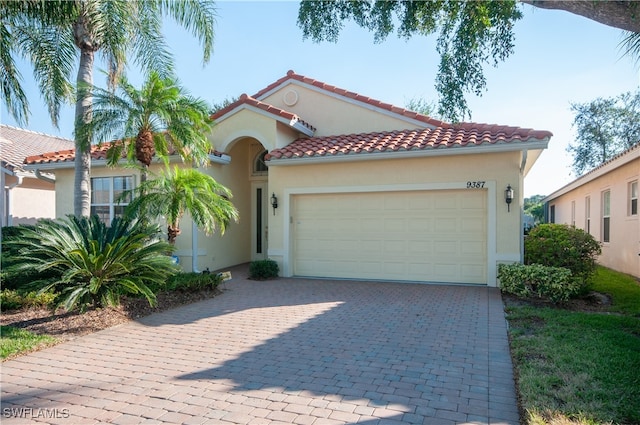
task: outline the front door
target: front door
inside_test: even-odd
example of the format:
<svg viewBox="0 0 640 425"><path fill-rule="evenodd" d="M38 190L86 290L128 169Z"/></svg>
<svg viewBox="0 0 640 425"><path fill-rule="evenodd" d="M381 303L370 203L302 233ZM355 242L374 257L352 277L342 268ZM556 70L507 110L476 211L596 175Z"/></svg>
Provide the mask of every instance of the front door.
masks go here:
<svg viewBox="0 0 640 425"><path fill-rule="evenodd" d="M252 237L252 261L263 260L268 258L268 216L269 196L268 194L267 181L261 182L252 182Z"/></svg>

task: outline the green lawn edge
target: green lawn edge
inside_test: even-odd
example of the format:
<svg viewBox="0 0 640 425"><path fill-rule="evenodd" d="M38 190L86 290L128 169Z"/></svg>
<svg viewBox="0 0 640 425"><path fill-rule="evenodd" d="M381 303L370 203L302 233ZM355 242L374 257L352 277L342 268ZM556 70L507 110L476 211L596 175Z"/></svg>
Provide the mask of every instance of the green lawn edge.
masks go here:
<svg viewBox="0 0 640 425"><path fill-rule="evenodd" d="M524 423L528 425L559 424L604 425L623 425L640 423L640 327L640 286L634 277L599 266L591 289L609 295L612 303L604 312L578 312L558 308L527 306L511 306L506 309L512 357Z"/></svg>

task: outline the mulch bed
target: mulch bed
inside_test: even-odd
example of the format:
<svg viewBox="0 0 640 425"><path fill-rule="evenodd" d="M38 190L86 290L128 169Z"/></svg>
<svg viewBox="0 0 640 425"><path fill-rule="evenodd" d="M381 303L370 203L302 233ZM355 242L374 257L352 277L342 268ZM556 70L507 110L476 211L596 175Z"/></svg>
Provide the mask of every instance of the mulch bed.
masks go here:
<svg viewBox="0 0 640 425"><path fill-rule="evenodd" d="M135 298L124 298L120 306L94 309L89 309L85 313L58 311L54 312L46 308L30 308L3 312L0 316L0 325L24 329L39 334L45 334L55 337L60 341L64 341L146 316L150 314L206 299L212 298L220 294L220 289L191 292L176 291L157 294L157 307L151 307L145 299Z"/></svg>

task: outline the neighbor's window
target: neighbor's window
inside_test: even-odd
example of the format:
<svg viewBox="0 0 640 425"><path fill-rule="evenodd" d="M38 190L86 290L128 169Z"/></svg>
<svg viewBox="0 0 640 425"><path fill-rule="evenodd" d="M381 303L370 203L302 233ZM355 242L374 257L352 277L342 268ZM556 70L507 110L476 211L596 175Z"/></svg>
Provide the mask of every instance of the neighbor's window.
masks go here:
<svg viewBox="0 0 640 425"><path fill-rule="evenodd" d="M123 215L125 207L129 204L129 199L118 200L124 191L133 189L133 176L120 176L116 177L100 177L91 179L91 215L98 215L105 223L110 224L113 219Z"/></svg>
<svg viewBox="0 0 640 425"><path fill-rule="evenodd" d="M610 242L610 191L608 190L603 192L602 199L602 215L603 219L602 224L602 242Z"/></svg>
<svg viewBox="0 0 640 425"><path fill-rule="evenodd" d="M555 223L555 205L551 205L550 207L549 216L549 223Z"/></svg>
<svg viewBox="0 0 640 425"><path fill-rule="evenodd" d="M638 181L634 181L629 184L629 215L638 215Z"/></svg>
<svg viewBox="0 0 640 425"><path fill-rule="evenodd" d="M571 224L574 228L576 223L575 220L575 216L576 212L575 205L575 201L572 201L571 204Z"/></svg>
<svg viewBox="0 0 640 425"><path fill-rule="evenodd" d="M591 215L591 209L590 196L585 197L585 229L587 233L590 233Z"/></svg>

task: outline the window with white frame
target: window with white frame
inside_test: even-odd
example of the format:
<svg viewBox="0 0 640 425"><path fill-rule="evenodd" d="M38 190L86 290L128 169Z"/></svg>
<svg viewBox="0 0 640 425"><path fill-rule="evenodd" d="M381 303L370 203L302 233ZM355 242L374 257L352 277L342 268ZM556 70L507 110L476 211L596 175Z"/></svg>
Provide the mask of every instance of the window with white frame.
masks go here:
<svg viewBox="0 0 640 425"><path fill-rule="evenodd" d="M572 201L571 204L571 226L575 227L576 222L575 219L576 210L575 207L575 201Z"/></svg>
<svg viewBox="0 0 640 425"><path fill-rule="evenodd" d="M98 215L102 221L108 224L116 217L122 216L125 208L130 201L129 197L120 200L121 195L126 191L133 189L134 180L133 176L119 176L115 177L101 177L91 178L91 215Z"/></svg>
<svg viewBox="0 0 640 425"><path fill-rule="evenodd" d="M268 175L268 165L266 164L265 157L268 153L267 150L262 150L254 159L252 170L252 175L256 176L263 175Z"/></svg>
<svg viewBox="0 0 640 425"><path fill-rule="evenodd" d="M632 216L638 215L638 180L629 183L629 215Z"/></svg>
<svg viewBox="0 0 640 425"><path fill-rule="evenodd" d="M601 238L602 242L610 242L610 208L611 194L610 190L602 192L602 234Z"/></svg>
<svg viewBox="0 0 640 425"><path fill-rule="evenodd" d="M590 196L585 197L585 229L587 233L590 233L591 215L591 207Z"/></svg>

